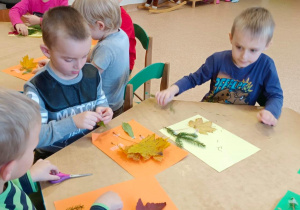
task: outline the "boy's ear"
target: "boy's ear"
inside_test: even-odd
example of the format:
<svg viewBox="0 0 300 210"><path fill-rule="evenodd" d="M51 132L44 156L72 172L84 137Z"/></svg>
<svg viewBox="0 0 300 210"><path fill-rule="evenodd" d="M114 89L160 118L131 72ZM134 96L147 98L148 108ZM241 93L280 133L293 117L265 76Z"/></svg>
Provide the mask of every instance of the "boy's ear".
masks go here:
<svg viewBox="0 0 300 210"><path fill-rule="evenodd" d="M233 38L231 33L229 33L229 38L231 45L232 43L232 38Z"/></svg>
<svg viewBox="0 0 300 210"><path fill-rule="evenodd" d="M96 21L97 26L99 30L104 30L105 29L105 25L104 22L100 21Z"/></svg>
<svg viewBox="0 0 300 210"><path fill-rule="evenodd" d="M267 44L265 48L265 50L269 48L272 44L273 43L272 40L272 38Z"/></svg>
<svg viewBox="0 0 300 210"><path fill-rule="evenodd" d="M5 164L1 166L0 171L0 176L3 181L6 182L10 180L11 180L12 176L12 173L15 166L16 162L14 159L13 161L9 161L11 162Z"/></svg>
<svg viewBox="0 0 300 210"><path fill-rule="evenodd" d="M42 44L41 43L40 48L44 55L48 58L50 58L50 51L48 47L44 44Z"/></svg>

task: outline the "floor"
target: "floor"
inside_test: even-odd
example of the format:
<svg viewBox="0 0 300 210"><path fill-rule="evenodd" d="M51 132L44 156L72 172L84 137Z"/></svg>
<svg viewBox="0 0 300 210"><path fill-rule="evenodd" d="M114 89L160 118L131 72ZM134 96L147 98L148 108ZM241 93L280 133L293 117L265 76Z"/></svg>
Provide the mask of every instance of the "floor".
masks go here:
<svg viewBox="0 0 300 210"><path fill-rule="evenodd" d="M153 37L153 62L170 62L171 67L170 84L172 84L183 76L195 71L200 67L207 57L216 52L231 49L228 34L231 28L233 20L240 12L246 8L256 6L261 6L266 8L271 12L276 23L275 31L271 47L265 53L274 59L284 93L284 106L292 109L300 113L300 83L296 82L300 79L300 67L299 63L300 55L300 0L241 0L237 3L221 1L217 5L198 2L195 8L191 8L191 2L175 11L158 14L152 14L144 10L140 10L129 12L133 22L142 26L149 35ZM176 98L180 100L200 101L209 89L209 82L184 93ZM133 74L143 67L143 63L144 53L142 48L138 43L137 48L137 59ZM159 81L154 81L152 87L152 94L159 90Z"/></svg>

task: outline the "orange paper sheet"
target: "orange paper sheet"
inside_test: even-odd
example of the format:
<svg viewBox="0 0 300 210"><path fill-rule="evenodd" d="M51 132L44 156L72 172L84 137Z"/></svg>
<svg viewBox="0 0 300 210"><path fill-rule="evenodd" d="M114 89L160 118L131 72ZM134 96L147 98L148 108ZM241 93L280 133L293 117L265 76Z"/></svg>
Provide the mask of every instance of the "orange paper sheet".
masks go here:
<svg viewBox="0 0 300 210"><path fill-rule="evenodd" d="M188 153L187 151L183 150L172 144L164 150L163 155L163 159L161 162L151 159L145 161L143 160L137 161L127 158L125 154L121 151L117 145L122 145L126 146L134 144L134 142L124 140L119 137L117 137L114 133L118 134L122 137L137 142L151 134L153 134L153 132L147 129L132 119L129 123L133 130L134 134L136 138L132 139L129 135L125 133L121 126L114 128L103 133L92 133L92 141L94 145L100 149L110 157L133 176L138 177L151 175L155 175L173 165L183 159ZM156 134L156 138L158 137Z"/></svg>
<svg viewBox="0 0 300 210"><path fill-rule="evenodd" d="M17 66L13 66L9 68L2 70L3 72L11 75L24 80L27 81L32 78L35 74L30 73L24 74L22 74L22 72L19 73L15 71L15 69L18 70L21 68L21 65L15 65ZM37 62L41 60L46 59L46 57L44 56L39 58L34 59L34 62Z"/></svg>
<svg viewBox="0 0 300 210"><path fill-rule="evenodd" d="M166 202L166 206L163 210L176 210L177 208L160 185L157 180L153 177L142 177L137 179L136 179L113 185L83 194L54 202L56 210L64 210L70 207L78 205L84 205L84 209L90 209L91 206L99 196L108 191L113 191L117 193L121 198L123 202L123 210L132 210L136 209L136 205L140 197L144 205L148 202L153 203L159 203Z"/></svg>
<svg viewBox="0 0 300 210"><path fill-rule="evenodd" d="M92 39L92 46L98 45L97 44L99 41L100 40L96 40Z"/></svg>

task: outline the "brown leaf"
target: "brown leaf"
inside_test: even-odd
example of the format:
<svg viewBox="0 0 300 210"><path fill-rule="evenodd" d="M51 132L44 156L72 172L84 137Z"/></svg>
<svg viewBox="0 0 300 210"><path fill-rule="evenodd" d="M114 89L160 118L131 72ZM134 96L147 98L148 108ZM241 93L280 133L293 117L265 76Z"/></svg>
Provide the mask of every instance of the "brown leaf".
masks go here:
<svg viewBox="0 0 300 210"><path fill-rule="evenodd" d="M189 121L189 126L196 129L200 134L205 134L206 136L208 132L213 133L216 129L212 127L212 123L211 121L203 122L203 119L202 118L199 118L195 119L195 121Z"/></svg>
<svg viewBox="0 0 300 210"><path fill-rule="evenodd" d="M166 206L166 202L162 203L149 203L149 202L144 206L142 201L140 198L137 203L136 210L161 210Z"/></svg>

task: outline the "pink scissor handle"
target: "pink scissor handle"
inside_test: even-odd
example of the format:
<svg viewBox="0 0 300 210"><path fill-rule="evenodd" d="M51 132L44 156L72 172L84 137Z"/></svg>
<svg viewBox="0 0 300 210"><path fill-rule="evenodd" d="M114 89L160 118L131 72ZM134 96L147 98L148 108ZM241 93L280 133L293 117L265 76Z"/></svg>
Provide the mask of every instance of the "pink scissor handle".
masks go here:
<svg viewBox="0 0 300 210"><path fill-rule="evenodd" d="M59 180L55 180L49 182L53 184L59 183L70 178L70 174L65 174L60 172L57 174L55 174L61 178Z"/></svg>

